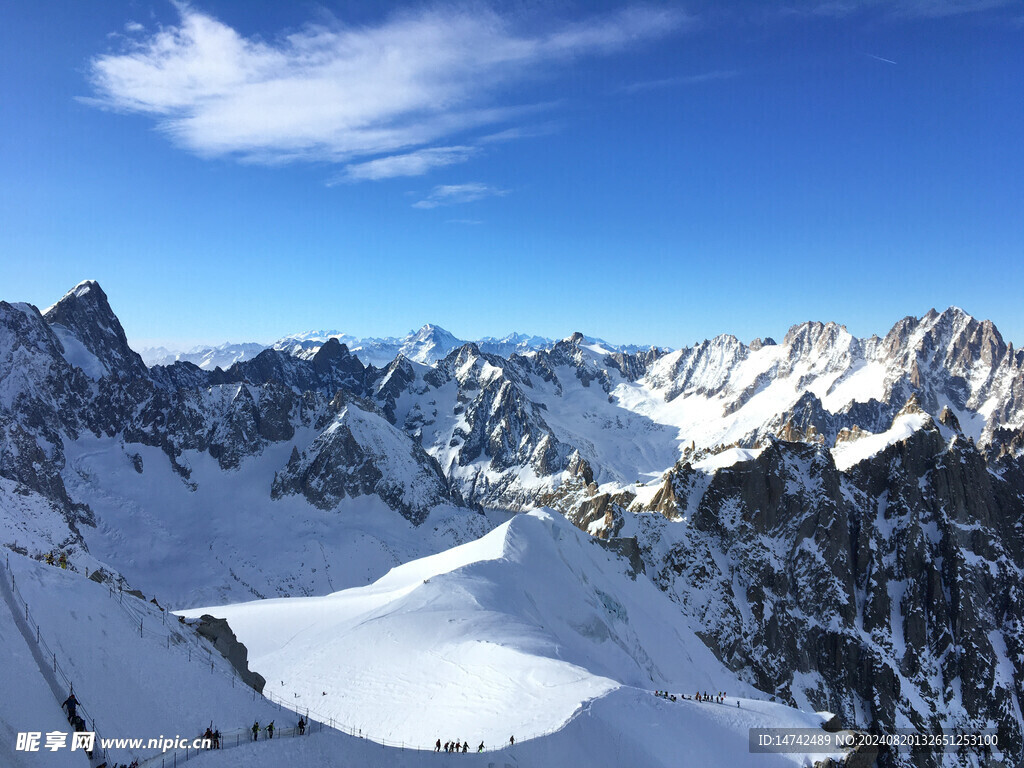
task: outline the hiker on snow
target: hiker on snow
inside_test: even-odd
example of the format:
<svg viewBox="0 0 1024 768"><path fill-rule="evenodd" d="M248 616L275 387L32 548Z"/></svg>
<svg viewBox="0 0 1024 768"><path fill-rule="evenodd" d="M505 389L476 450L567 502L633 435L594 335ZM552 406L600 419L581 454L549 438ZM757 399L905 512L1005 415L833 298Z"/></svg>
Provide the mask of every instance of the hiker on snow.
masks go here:
<svg viewBox="0 0 1024 768"><path fill-rule="evenodd" d="M484 742L482 741L479 746L478 748L478 752L482 753L484 750Z"/></svg>
<svg viewBox="0 0 1024 768"><path fill-rule="evenodd" d="M251 729L253 736L253 741L258 741L258 735L260 728L258 724L258 721L254 721L254 723Z"/></svg>
<svg viewBox="0 0 1024 768"><path fill-rule="evenodd" d="M267 727L267 731L269 735L270 740L271 739L273 738L274 728L274 722L272 721Z"/></svg>
<svg viewBox="0 0 1024 768"><path fill-rule="evenodd" d="M300 735L304 735L305 727L306 725L304 720L301 716L298 725L298 731Z"/></svg>
<svg viewBox="0 0 1024 768"><path fill-rule="evenodd" d="M62 708L66 708L69 722L73 721L76 715L77 706L80 704L72 691L68 698L62 703Z"/></svg>
<svg viewBox="0 0 1024 768"><path fill-rule="evenodd" d="M440 752L441 748L441 744L440 739L437 739L436 743L435 744L435 752Z"/></svg>

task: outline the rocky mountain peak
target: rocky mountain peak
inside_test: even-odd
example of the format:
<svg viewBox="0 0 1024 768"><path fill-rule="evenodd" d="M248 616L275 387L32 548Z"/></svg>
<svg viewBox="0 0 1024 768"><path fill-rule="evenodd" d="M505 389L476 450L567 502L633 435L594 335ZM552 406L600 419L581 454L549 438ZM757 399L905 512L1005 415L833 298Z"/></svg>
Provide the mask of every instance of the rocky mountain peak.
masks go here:
<svg viewBox="0 0 1024 768"><path fill-rule="evenodd" d="M55 304L44 312L43 316L65 347L65 358L73 365L84 370L95 379L114 374L146 377L147 369L141 357L130 348L124 330L110 306L106 295L97 282L86 280L78 284Z"/></svg>
<svg viewBox="0 0 1024 768"><path fill-rule="evenodd" d="M918 397L917 393L913 393L896 415L896 418L911 414L922 414L926 412L922 407Z"/></svg>
<svg viewBox="0 0 1024 768"><path fill-rule="evenodd" d="M750 343L749 348L752 351L757 351L765 347L776 346L777 342L771 337L767 337L761 338L756 338Z"/></svg>
<svg viewBox="0 0 1024 768"><path fill-rule="evenodd" d="M313 367L319 374L323 374L338 370L350 373L361 374L364 370L364 366L357 358L350 354L348 347L337 339L332 337L325 342L317 351L312 359Z"/></svg>
<svg viewBox="0 0 1024 768"><path fill-rule="evenodd" d="M948 406L944 406L939 415L939 421L946 426L959 432L961 431L961 426L956 416Z"/></svg>

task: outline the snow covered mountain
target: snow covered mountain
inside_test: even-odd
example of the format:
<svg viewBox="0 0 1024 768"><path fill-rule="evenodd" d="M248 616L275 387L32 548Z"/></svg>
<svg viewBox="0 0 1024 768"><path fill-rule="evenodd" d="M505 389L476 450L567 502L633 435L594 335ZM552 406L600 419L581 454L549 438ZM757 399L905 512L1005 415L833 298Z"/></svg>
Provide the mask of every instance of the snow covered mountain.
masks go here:
<svg viewBox="0 0 1024 768"><path fill-rule="evenodd" d="M187 351L176 352L163 347L152 347L140 349L139 354L147 365L151 367L159 365L163 366L172 365L176 362L189 362L204 370L212 370L218 367L225 369L240 361L250 359L265 349L267 345L255 343L232 343L228 342L217 346L196 346Z"/></svg>
<svg viewBox="0 0 1024 768"><path fill-rule="evenodd" d="M428 324L416 331L410 331L405 337L360 338L332 330L311 331L282 338L273 344L273 348L301 357L308 357L316 352L325 341L334 338L344 345L365 364L385 368L400 355L410 361L430 365L436 364L453 350L471 343L485 353L506 357L515 354L522 355L551 348L556 341L542 336L512 333L502 338L486 337L477 341L461 340L439 326ZM598 339L587 337L588 343L600 346L610 352L635 353L645 348L634 345L613 345Z"/></svg>
<svg viewBox="0 0 1024 768"><path fill-rule="evenodd" d="M486 344L463 343L435 326L426 326L372 363L332 334L298 339L218 370L183 361L150 368L134 353L100 286L87 280L43 313L30 305L0 302L0 544L19 552L64 551L75 565L184 607L274 597L323 595L375 582L393 567L476 540L515 512L547 507L631 557L637 579L651 583L731 675L794 706L836 712L844 723L881 729L997 729L1004 744L1022 744L1020 702L1024 689L1024 354L1003 340L994 326L955 308L900 320L884 338L858 339L834 322L795 325L780 343L723 336L678 350L617 350L580 334L521 353L488 351L536 343L516 336ZM970 757L921 753L881 756L881 765L970 765Z"/></svg>

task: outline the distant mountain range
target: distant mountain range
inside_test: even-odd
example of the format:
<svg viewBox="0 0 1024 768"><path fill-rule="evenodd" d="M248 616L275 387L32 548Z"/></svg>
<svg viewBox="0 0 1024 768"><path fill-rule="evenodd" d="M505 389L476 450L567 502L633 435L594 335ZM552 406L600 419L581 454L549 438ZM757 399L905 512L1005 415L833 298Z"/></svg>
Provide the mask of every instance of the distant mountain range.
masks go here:
<svg viewBox="0 0 1024 768"><path fill-rule="evenodd" d="M197 346L187 351L171 350L165 347L149 347L138 350L147 366L170 365L176 362L191 362L206 371L219 367L225 370L237 362L250 359L266 348L277 349L301 358L307 358L315 354L322 344L329 339L336 339L365 364L381 368L386 366L400 354L414 362L432 364L443 358L452 350L470 342L458 338L440 326L428 324L415 331L411 331L403 337L356 337L337 330L310 331L286 336L269 345L250 343L227 343L217 346ZM486 337L472 342L483 352L507 357L513 354L522 354L549 349L554 345L556 340L544 337L519 333L512 333L502 338ZM614 345L597 338L586 337L588 344L614 352L634 353L647 348L639 345Z"/></svg>

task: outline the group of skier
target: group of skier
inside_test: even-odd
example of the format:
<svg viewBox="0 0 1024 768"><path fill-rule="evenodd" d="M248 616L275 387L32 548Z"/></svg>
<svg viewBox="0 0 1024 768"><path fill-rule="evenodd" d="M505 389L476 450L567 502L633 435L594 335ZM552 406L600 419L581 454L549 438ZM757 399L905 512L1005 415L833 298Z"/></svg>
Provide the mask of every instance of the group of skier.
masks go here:
<svg viewBox="0 0 1024 768"><path fill-rule="evenodd" d="M202 738L209 741L212 749L220 749L221 734L219 729L213 729L212 724L204 733Z"/></svg>
<svg viewBox="0 0 1024 768"><path fill-rule="evenodd" d="M699 692L695 694L694 700L705 702L724 703L726 696L726 692L717 692L712 695L705 692L702 694Z"/></svg>
<svg viewBox="0 0 1024 768"><path fill-rule="evenodd" d="M726 692L717 692L713 694L704 693L697 691L692 698L680 693L681 700L691 700L699 702L712 702L721 704L725 704ZM668 693L667 691L655 690L654 695L669 700L673 702L678 701L676 695ZM737 708L741 705L737 701Z"/></svg>
<svg viewBox="0 0 1024 768"><path fill-rule="evenodd" d="M443 749L439 738L435 744L435 752L439 752L443 750L446 753L468 753L469 749L468 742L461 742L456 741L443 743ZM477 751L483 751L481 742L481 748Z"/></svg>
<svg viewBox="0 0 1024 768"><path fill-rule="evenodd" d="M45 556L45 562L49 565L56 565L63 569L68 569L68 562L66 554L62 551L59 555L59 557L55 558L52 552L47 552Z"/></svg>
<svg viewBox="0 0 1024 768"><path fill-rule="evenodd" d="M469 747L468 742L461 742L457 741L445 742L442 747L441 739L437 739L435 743L435 752L456 753L460 753L464 754L469 752ZM484 752L485 748L484 742L482 740L476 750L479 753ZM509 740L509 746L514 746L515 740L513 735Z"/></svg>
<svg viewBox="0 0 1024 768"><path fill-rule="evenodd" d="M261 729L258 721L254 721L251 729L253 741L257 741L259 733L262 729L267 735L267 738L273 739L275 728L275 722L271 721L267 726ZM296 728L298 735L304 735L306 728L306 722L304 718L300 717Z"/></svg>
<svg viewBox="0 0 1024 768"><path fill-rule="evenodd" d="M258 721L254 721L251 730L253 737L253 741L257 741L261 728ZM268 738L272 740L274 732L275 724L272 720L266 727L262 729L266 732Z"/></svg>

